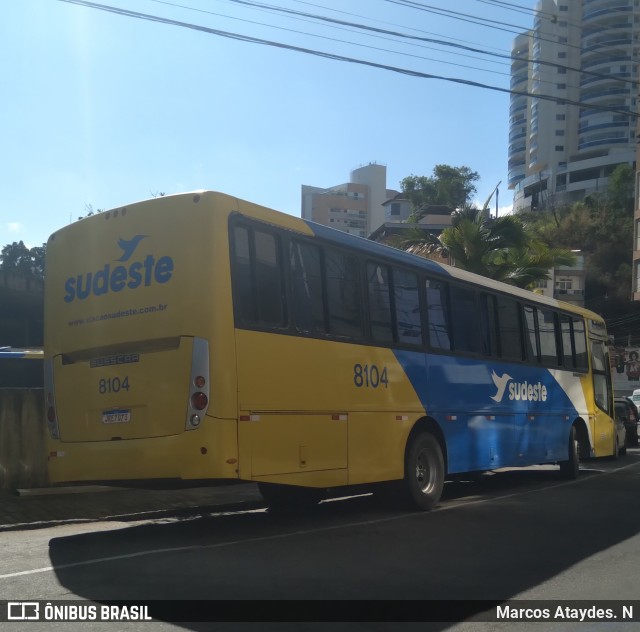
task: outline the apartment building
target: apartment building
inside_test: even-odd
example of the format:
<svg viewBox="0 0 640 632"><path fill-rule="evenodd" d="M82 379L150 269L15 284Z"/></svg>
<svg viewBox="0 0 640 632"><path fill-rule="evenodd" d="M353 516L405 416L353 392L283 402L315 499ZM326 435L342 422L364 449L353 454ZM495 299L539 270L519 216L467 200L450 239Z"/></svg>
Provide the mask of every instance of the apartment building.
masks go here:
<svg viewBox="0 0 640 632"><path fill-rule="evenodd" d="M386 166L374 162L351 171L349 182L325 188L306 185L301 186L301 217L357 236L366 237L385 222L385 202L399 194L397 190L386 189Z"/></svg>
<svg viewBox="0 0 640 632"><path fill-rule="evenodd" d="M514 191L514 209L550 208L583 200L587 195L606 191L608 177L618 165L636 163L636 120L624 112L637 111L640 20L639 0L541 0L537 3L533 29L516 37L512 45L511 89L530 94L512 94L510 104L508 165L509 187Z"/></svg>

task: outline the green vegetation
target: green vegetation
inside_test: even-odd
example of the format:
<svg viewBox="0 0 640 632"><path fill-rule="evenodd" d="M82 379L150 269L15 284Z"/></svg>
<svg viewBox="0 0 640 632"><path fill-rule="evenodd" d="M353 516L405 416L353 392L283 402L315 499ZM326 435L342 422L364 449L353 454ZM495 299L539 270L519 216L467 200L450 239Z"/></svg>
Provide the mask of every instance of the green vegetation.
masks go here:
<svg viewBox="0 0 640 632"><path fill-rule="evenodd" d="M584 201L568 206L515 214L500 218L491 218L488 211L489 199L483 209L470 208L470 200L476 190L477 173L466 167L452 167L438 164L431 177L410 176L401 182L404 195L412 202L413 213L408 222L416 223L426 214L428 205L445 204L454 209L451 226L437 236L416 227L394 245L425 257L436 256L449 258L455 266L524 288L533 288L537 281L549 278L549 269L564 265L574 265L577 256L571 251L579 252L584 256L585 274L585 306L601 314L608 320L610 331L618 335L635 334L635 316L640 315L640 304L632 302L632 272L634 188L635 171L628 165L619 165L609 178L608 191L586 197Z"/></svg>
<svg viewBox="0 0 640 632"><path fill-rule="evenodd" d="M29 278L44 279L44 269L46 245L44 244L39 247L27 248L24 243L21 241L5 245L0 252L0 270L17 274Z"/></svg>
<svg viewBox="0 0 640 632"><path fill-rule="evenodd" d="M410 176L402 180L401 185L404 196L412 202L413 212L408 222L417 224L427 212L429 205L446 205L455 210L452 215L452 226L443 230L439 237L416 226L405 238L398 241L395 245L405 250L427 257L435 255L449 259L456 267L524 288L532 287L537 282L549 278L549 270L559 265L574 265L576 258L568 249L551 243L542 235L531 231L518 215L510 215L499 218L491 218L488 210L489 198L481 210L470 206L471 198L476 191L475 183L480 176L468 167L453 167L437 164L431 177Z"/></svg>
<svg viewBox="0 0 640 632"><path fill-rule="evenodd" d="M480 178L478 173L465 166L459 167L452 167L448 165L435 165L432 177L411 175L401 180L401 187L403 194L411 203L415 213L419 213L431 205L443 205L458 210L468 207L476 190L475 182Z"/></svg>
<svg viewBox="0 0 640 632"><path fill-rule="evenodd" d="M559 208L520 214L528 230L553 247L580 250L585 259L585 306L600 313L608 319L614 319L623 314L640 311L632 299L633 201L634 170L627 165L621 165L614 171L609 180L608 190L604 193L590 195L582 202Z"/></svg>
<svg viewBox="0 0 640 632"><path fill-rule="evenodd" d="M418 228L413 229L405 239L400 240L399 247L412 253L427 257L435 255L449 259L456 267L523 288L530 288L537 282L549 278L550 269L562 265L574 265L576 256L565 248L551 246L544 240L528 229L519 216L511 215L493 219L482 209L466 208L452 213L452 225L437 236Z"/></svg>

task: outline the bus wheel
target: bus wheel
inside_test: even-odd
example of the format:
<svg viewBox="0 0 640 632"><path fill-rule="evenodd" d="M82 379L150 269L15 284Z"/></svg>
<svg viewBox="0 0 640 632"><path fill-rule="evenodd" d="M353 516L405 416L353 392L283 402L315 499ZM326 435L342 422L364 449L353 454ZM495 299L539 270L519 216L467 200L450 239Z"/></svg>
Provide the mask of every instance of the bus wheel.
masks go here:
<svg viewBox="0 0 640 632"><path fill-rule="evenodd" d="M579 444L577 438L575 427L571 428L568 446L568 460L559 462L561 477L570 480L574 480L578 477L579 469Z"/></svg>
<svg viewBox="0 0 640 632"><path fill-rule="evenodd" d="M278 484L262 482L258 482L258 489L270 509L288 511L308 509L315 506L326 497L325 490L316 488L310 488Z"/></svg>
<svg viewBox="0 0 640 632"><path fill-rule="evenodd" d="M404 495L411 507L418 510L425 511L432 509L439 501L443 489L445 476L444 457L439 443L433 435L428 433L421 433L415 436L408 448L405 461Z"/></svg>

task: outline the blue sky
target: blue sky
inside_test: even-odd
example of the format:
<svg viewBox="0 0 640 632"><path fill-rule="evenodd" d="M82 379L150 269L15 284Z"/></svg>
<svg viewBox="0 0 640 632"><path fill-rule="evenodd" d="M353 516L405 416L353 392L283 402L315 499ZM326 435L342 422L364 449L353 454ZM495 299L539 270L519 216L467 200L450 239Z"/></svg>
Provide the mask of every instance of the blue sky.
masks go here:
<svg viewBox="0 0 640 632"><path fill-rule="evenodd" d="M22 239L29 246L41 245L51 233L86 213L86 206L109 209L149 197L156 192L174 193L198 189L217 190L299 216L301 184L327 187L348 181L350 170L373 161L387 165L387 187L399 189L399 181L407 175L431 175L435 164L465 165L480 173L477 199L483 202L500 180L500 207L510 206L512 196L506 185L509 94L433 79L418 78L379 69L226 38L195 30L119 15L56 0L6 0L0 25L0 74L2 78L0 184L0 246ZM402 68L509 88L509 59L482 56L454 48L372 34L227 0L103 0L101 4L210 28ZM509 54L514 32L531 27L533 0L510 0L520 11L497 7L493 0L422 0L410 8L405 0L263 0L263 4ZM513 25L500 30L423 10L428 5Z"/></svg>

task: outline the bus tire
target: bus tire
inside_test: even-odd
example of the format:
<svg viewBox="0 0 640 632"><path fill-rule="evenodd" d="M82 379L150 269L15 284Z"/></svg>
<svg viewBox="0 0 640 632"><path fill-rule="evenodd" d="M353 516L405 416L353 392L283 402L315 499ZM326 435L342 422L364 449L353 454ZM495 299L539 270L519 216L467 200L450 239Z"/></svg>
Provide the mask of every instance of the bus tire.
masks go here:
<svg viewBox="0 0 640 632"><path fill-rule="evenodd" d="M405 477L403 481L403 495L410 508L422 511L428 511L435 507L439 501L443 490L445 475L445 469L443 453L439 442L431 433L421 432L414 437L407 449L405 460Z"/></svg>
<svg viewBox="0 0 640 632"><path fill-rule="evenodd" d="M575 426L572 426L569 438L568 447L568 460L559 463L561 477L570 480L574 480L578 477L579 471L579 446Z"/></svg>
<svg viewBox="0 0 640 632"><path fill-rule="evenodd" d="M273 510L290 511L309 509L315 506L326 497L325 490L317 488L310 488L295 486L262 482L258 482L258 489L269 508Z"/></svg>

